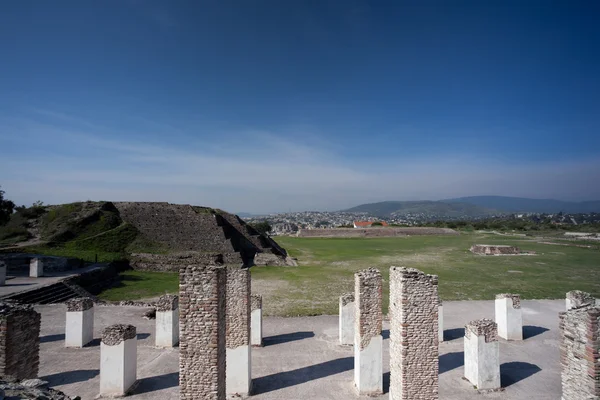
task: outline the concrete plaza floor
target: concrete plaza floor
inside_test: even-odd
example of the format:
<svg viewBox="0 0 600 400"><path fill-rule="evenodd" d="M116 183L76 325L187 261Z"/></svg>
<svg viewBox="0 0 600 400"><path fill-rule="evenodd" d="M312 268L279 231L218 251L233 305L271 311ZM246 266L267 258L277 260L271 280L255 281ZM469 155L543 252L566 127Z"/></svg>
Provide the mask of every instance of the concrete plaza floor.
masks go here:
<svg viewBox="0 0 600 400"><path fill-rule="evenodd" d="M558 312L564 309L564 300L522 301L525 340L521 342L500 341L502 391L480 394L463 378L463 346L464 326L469 320L487 317L494 318L494 301L444 302L445 342L440 345L440 399L561 399L559 352ZM370 397L356 395L353 383L353 347L338 345L338 316L319 316L296 318L264 318L264 347L252 349L254 395L250 398L258 400L301 399L325 400L332 399L366 399ZM108 306L95 308L95 340L88 347L81 349L64 349L65 306L61 305L35 307L42 315L40 358L40 378L49 381L52 386L72 396L80 395L83 400L94 399L99 393L100 333L104 327L117 323L135 324L138 334L138 375L139 383L131 399L178 399L178 348L163 350L154 347L154 320L142 319L145 308ZM378 399L388 399L389 373L389 324L384 324L384 394Z"/></svg>

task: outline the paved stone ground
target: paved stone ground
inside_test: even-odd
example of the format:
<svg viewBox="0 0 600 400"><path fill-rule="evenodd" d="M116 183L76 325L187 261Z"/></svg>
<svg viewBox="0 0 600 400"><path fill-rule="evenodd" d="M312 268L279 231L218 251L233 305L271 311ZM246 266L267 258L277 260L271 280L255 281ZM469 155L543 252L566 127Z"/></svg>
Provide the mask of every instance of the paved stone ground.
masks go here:
<svg viewBox="0 0 600 400"><path fill-rule="evenodd" d="M522 301L525 340L521 342L500 341L502 383L504 391L479 395L469 383L463 380L463 347L464 325L470 320L485 317L494 318L494 301L444 302L446 341L440 346L440 399L496 399L559 400L561 392L559 354L558 312L564 310L564 300ZM264 322L265 347L253 349L254 400L330 399L369 399L357 395L353 386L353 348L337 345L337 315L299 318L266 318ZM42 313L40 377L71 396L78 395L85 400L92 399L98 395L100 354L99 339L84 349L64 349L65 306L60 305L36 307ZM95 307L95 337L99 338L102 328L115 323L126 323L136 325L138 334L138 378L140 382L131 399L178 399L178 349L162 350L154 348L154 320L149 321L142 318L144 307ZM384 323L384 388L386 392L389 385L389 325ZM387 393L377 398L388 399Z"/></svg>

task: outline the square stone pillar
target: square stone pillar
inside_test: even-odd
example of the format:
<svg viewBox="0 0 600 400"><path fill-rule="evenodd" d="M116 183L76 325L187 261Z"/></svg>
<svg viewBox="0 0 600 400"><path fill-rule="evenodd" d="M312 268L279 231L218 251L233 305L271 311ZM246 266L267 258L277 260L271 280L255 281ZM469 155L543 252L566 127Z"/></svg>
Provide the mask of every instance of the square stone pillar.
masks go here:
<svg viewBox="0 0 600 400"><path fill-rule="evenodd" d="M595 298L589 293L577 290L566 292L566 310L568 311L572 309L595 305Z"/></svg>
<svg viewBox="0 0 600 400"><path fill-rule="evenodd" d="M424 399L433 400L438 399L439 349L438 309L439 305L438 286L438 277L434 275L428 275L417 269L400 267L390 267L390 276L390 400L401 400Z"/></svg>
<svg viewBox="0 0 600 400"><path fill-rule="evenodd" d="M43 276L44 273L43 268L43 261L40 259L36 258L32 258L30 261L30 277L35 277L35 278Z"/></svg>
<svg viewBox="0 0 600 400"><path fill-rule="evenodd" d="M341 345L354 345L355 312L355 300L354 293L347 293L339 297L339 340Z"/></svg>
<svg viewBox="0 0 600 400"><path fill-rule="evenodd" d="M81 348L93 340L94 320L94 311L92 298L75 298L66 302L67 307L65 337L65 347L76 347Z"/></svg>
<svg viewBox="0 0 600 400"><path fill-rule="evenodd" d="M523 340L523 330L522 313L520 301L520 295L516 294L497 294L495 302L495 319L497 324L498 336L506 340Z"/></svg>
<svg viewBox="0 0 600 400"><path fill-rule="evenodd" d="M226 321L226 349L226 390L227 394L249 395L251 391L252 382L251 375L251 355L250 334L251 312L250 308L251 281L249 269L242 269L238 267L228 267L227 272Z"/></svg>
<svg viewBox="0 0 600 400"><path fill-rule="evenodd" d="M438 314L438 340L440 343L444 341L444 331L443 312L443 304L441 300L442 299L439 299Z"/></svg>
<svg viewBox="0 0 600 400"><path fill-rule="evenodd" d="M155 331L156 335L155 344L158 347L170 348L176 346L179 342L179 299L177 295L171 295L167 294L160 297L156 305L156 310Z"/></svg>
<svg viewBox="0 0 600 400"><path fill-rule="evenodd" d="M258 295L251 295L251 345L259 347L263 345L262 320L262 296Z"/></svg>
<svg viewBox="0 0 600 400"><path fill-rule="evenodd" d="M600 399L600 306L588 306L559 313L559 327L561 334L561 343L560 347L561 361L562 400Z"/></svg>
<svg viewBox="0 0 600 400"><path fill-rule="evenodd" d="M0 375L3 380L9 381L38 378L39 360L40 329L41 317L30 305L21 305L14 303L6 303L0 302Z"/></svg>
<svg viewBox="0 0 600 400"><path fill-rule="evenodd" d="M464 355L465 377L478 389L499 389L501 384L500 377L499 344L497 338L497 324L490 319L485 319L475 320L468 323L465 328L464 349Z"/></svg>
<svg viewBox="0 0 600 400"><path fill-rule="evenodd" d="M0 261L0 286L4 286L6 282L7 268L6 262Z"/></svg>
<svg viewBox="0 0 600 400"><path fill-rule="evenodd" d="M179 303L180 337L179 378L180 400L226 400L225 386L226 358L225 335L226 324L225 320L226 300L226 271L224 267L195 265L180 267Z"/></svg>
<svg viewBox="0 0 600 400"><path fill-rule="evenodd" d="M136 326L121 324L117 324L108 327L103 330L101 343L100 356L100 396L114 397L117 396L125 396L134 385L137 379L137 349Z"/></svg>
<svg viewBox="0 0 600 400"><path fill-rule="evenodd" d="M354 382L359 394L375 395L383 393L383 374L382 347L383 341L382 334L382 277L380 271L374 268L370 268L355 273L355 324L354 347Z"/></svg>

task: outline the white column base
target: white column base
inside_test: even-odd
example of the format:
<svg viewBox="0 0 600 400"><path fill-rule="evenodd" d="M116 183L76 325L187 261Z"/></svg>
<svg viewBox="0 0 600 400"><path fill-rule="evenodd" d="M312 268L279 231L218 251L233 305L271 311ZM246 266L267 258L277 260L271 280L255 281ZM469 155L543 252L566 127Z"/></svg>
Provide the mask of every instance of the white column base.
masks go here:
<svg viewBox="0 0 600 400"><path fill-rule="evenodd" d="M134 385L137 379L137 339L133 338L124 341L117 345L111 346L101 343L100 387L100 396L125 396L130 388Z"/></svg>
<svg viewBox="0 0 600 400"><path fill-rule="evenodd" d="M501 387L500 376L499 349L499 342L497 341L486 343L484 336L480 336L470 335L470 337L465 336L464 341L464 359L465 377L478 389L497 389Z"/></svg>
<svg viewBox="0 0 600 400"><path fill-rule="evenodd" d="M72 311L66 313L65 345L65 347L74 347L81 348L93 340L94 318L94 308L83 311Z"/></svg>
<svg viewBox="0 0 600 400"><path fill-rule="evenodd" d="M262 309L256 309L251 311L251 346L263 346L262 323Z"/></svg>
<svg viewBox="0 0 600 400"><path fill-rule="evenodd" d="M0 267L0 286L4 286L6 282L7 268L6 264L2 264Z"/></svg>
<svg viewBox="0 0 600 400"><path fill-rule="evenodd" d="M523 340L522 312L521 308L513 309L513 302L511 298L495 299L495 319L498 326L498 336L506 340Z"/></svg>
<svg viewBox="0 0 600 400"><path fill-rule="evenodd" d="M354 379L357 390L361 394L367 394L374 395L383 393L383 368L382 355L383 339L381 335L373 337L367 347L360 351L359 335L355 335L354 352Z"/></svg>
<svg viewBox="0 0 600 400"><path fill-rule="evenodd" d="M175 347L179 342L179 309L166 311L156 311L155 332L156 337L155 340L155 344L157 347L168 348Z"/></svg>
<svg viewBox="0 0 600 400"><path fill-rule="evenodd" d="M350 302L343 306L340 303L339 308L339 338L340 344L345 345L352 345L354 344L355 307L355 302Z"/></svg>
<svg viewBox="0 0 600 400"><path fill-rule="evenodd" d="M444 332L443 313L443 306L441 305L439 306L438 307L438 338L439 342L443 342L444 340Z"/></svg>
<svg viewBox="0 0 600 400"><path fill-rule="evenodd" d="M251 346L245 344L234 349L226 348L226 393L231 394L250 395L252 386L251 371Z"/></svg>
<svg viewBox="0 0 600 400"><path fill-rule="evenodd" d="M36 259L32 259L30 262L30 277L34 277L35 278L43 276L43 262L40 260Z"/></svg>

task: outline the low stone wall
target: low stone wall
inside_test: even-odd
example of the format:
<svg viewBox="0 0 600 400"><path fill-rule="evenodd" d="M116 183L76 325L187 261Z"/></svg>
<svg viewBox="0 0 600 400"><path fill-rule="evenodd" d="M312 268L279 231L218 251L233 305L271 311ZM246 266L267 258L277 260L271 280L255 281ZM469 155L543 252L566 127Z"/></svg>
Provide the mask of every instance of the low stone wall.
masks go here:
<svg viewBox="0 0 600 400"><path fill-rule="evenodd" d="M478 244L471 246L470 251L475 254L484 255L508 255L531 254L536 254L533 252L524 252L519 248L514 246L502 245L491 245Z"/></svg>
<svg viewBox="0 0 600 400"><path fill-rule="evenodd" d="M181 252L167 255L161 254L156 254L138 253L130 255L130 266L135 270L163 272L179 272L181 265L224 265L224 255L220 253ZM237 257L228 254L227 257L231 264L241 263L241 258L238 253L234 253Z"/></svg>
<svg viewBox="0 0 600 400"><path fill-rule="evenodd" d="M25 253L5 253L0 255L0 261L4 261L6 264L8 274L17 274L21 273L28 274L31 259L36 258L42 260L44 267L44 272L59 272L70 271L84 266L83 260L77 258L59 257Z"/></svg>
<svg viewBox="0 0 600 400"><path fill-rule="evenodd" d="M367 228L363 229L357 228L316 229L300 229L297 234L298 237L392 237L401 236L424 235L459 235L459 232L452 229L446 228L414 227L401 228L393 227L389 227L385 228Z"/></svg>
<svg viewBox="0 0 600 400"><path fill-rule="evenodd" d="M37 379L32 379L19 382L10 382L0 381L0 392L3 392L4 399L33 399L56 400L80 400L79 397L72 398L60 391L48 387L48 382Z"/></svg>

